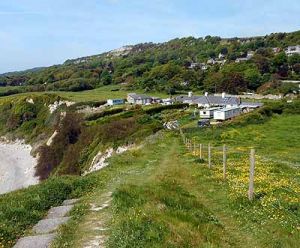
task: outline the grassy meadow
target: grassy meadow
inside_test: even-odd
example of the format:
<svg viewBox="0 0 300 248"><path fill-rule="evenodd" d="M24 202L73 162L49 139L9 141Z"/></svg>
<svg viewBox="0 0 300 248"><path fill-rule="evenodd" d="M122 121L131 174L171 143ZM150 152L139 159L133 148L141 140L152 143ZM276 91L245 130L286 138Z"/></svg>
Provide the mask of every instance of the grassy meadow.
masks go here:
<svg viewBox="0 0 300 248"><path fill-rule="evenodd" d="M225 144L236 149L247 151L251 148L255 148L257 153L263 157L273 160L297 166L300 166L300 144L299 140L300 136L300 115L298 114L293 115L289 114L284 115L276 115L262 123L243 125L244 126L236 125L231 125L220 127L215 127L204 129L197 128L197 121L188 122L184 127L184 131L188 136L196 142L206 144L210 143L214 146L220 146Z"/></svg>
<svg viewBox="0 0 300 248"><path fill-rule="evenodd" d="M118 170L119 172L104 185L82 199L82 206L88 206L100 200L105 192L112 192L112 206L100 214L88 210L83 214L76 216L72 222L62 228L54 247L81 247L93 232L97 235L93 229L93 224L103 220L104 216L108 230L104 232L108 239L106 243L107 247L297 247L300 241L300 210L299 206L300 184L300 171L284 164L269 162L257 155L255 187L255 198L252 203L247 199L249 160L248 156L237 155L231 156L228 161L228 176L225 182L222 177L222 166L220 160L213 160L213 169L208 169L206 160L201 161L185 148L178 134L166 133L154 141L140 149L117 155L110 159L110 166L97 174L100 176Z"/></svg>
<svg viewBox="0 0 300 248"><path fill-rule="evenodd" d="M119 98L123 99L127 97L127 94L132 92L149 95L153 96L167 98L168 94L161 92L148 92L146 93L142 90L127 90L117 85L108 85L110 86L105 86L91 90L81 91L77 92L63 91L36 92L20 93L8 96L2 96L1 98L1 93L4 93L10 90L25 90L25 87L21 87L17 86L13 87L0 87L0 99L13 99L20 96L42 95L47 94L55 94L60 96L71 101L78 102L97 101L101 101L106 100L110 98Z"/></svg>

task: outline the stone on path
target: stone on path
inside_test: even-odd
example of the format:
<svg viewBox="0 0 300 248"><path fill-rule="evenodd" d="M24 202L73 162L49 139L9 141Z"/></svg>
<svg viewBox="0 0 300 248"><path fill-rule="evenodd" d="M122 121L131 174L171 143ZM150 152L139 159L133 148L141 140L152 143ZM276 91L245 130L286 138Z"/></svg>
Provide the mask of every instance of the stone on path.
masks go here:
<svg viewBox="0 0 300 248"><path fill-rule="evenodd" d="M59 218L64 217L70 212L73 207L72 205L67 205L69 206L65 206L53 207L50 209L46 218L49 219Z"/></svg>
<svg viewBox="0 0 300 248"><path fill-rule="evenodd" d="M78 202L80 200L78 199L71 199L69 200L65 200L63 203L64 206L71 205L72 205Z"/></svg>
<svg viewBox="0 0 300 248"><path fill-rule="evenodd" d="M56 230L62 224L66 223L70 218L71 217L61 217L63 218L48 219L44 219L40 221L33 227L33 231L38 234L41 234L50 233Z"/></svg>
<svg viewBox="0 0 300 248"><path fill-rule="evenodd" d="M49 248L51 244L51 243L55 237L55 234L49 234L45 235L33 236L26 237L19 239L17 243L15 244L14 248Z"/></svg>

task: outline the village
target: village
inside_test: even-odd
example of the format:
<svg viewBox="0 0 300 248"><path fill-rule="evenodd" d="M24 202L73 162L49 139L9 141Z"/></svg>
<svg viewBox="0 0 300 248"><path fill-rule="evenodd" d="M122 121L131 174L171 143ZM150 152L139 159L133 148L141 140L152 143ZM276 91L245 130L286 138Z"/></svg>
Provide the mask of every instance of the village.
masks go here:
<svg viewBox="0 0 300 248"><path fill-rule="evenodd" d="M243 113L247 113L255 109L262 107L264 103L258 102L250 102L242 101L241 97L232 95L227 95L224 91L221 95L215 94L210 95L206 91L204 95L199 96L192 94L194 93L189 91L187 95L182 95L163 99L158 97L154 97L142 94L130 93L127 95L127 99L107 99L107 105L110 106L122 105L126 103L132 105L139 105L144 106L155 105L160 105L187 104L194 107L193 116L195 118L199 116L198 126L201 127L210 126L210 124L213 124L231 119L242 114Z"/></svg>
<svg viewBox="0 0 300 248"><path fill-rule="evenodd" d="M221 53L220 52L216 58L212 57L208 59L206 63L201 63L193 62L189 65L189 69L192 69L199 68L203 71L207 71L209 67L213 65L218 65L223 66L227 61L227 56L226 52ZM237 63L248 61L254 57L256 51L254 51L250 50L245 53L241 53L240 56L237 57L234 62ZM300 45L296 45L294 46L289 46L284 49L284 52L287 56L291 56L296 54L300 54ZM280 47L274 47L271 49L273 54L276 55L283 51Z"/></svg>

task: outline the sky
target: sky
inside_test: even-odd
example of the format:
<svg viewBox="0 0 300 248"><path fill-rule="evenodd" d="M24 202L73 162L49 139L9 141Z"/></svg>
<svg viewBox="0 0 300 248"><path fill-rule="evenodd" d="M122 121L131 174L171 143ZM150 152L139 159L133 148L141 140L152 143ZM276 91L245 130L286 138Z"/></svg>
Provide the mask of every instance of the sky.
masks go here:
<svg viewBox="0 0 300 248"><path fill-rule="evenodd" d="M0 0L0 73L62 63L68 59L97 54L123 46L145 42L163 42L174 38L187 36L202 37L209 35L215 35L223 37L242 37L263 35L275 32L288 32L300 30L300 0L294 0L162 0Z"/></svg>

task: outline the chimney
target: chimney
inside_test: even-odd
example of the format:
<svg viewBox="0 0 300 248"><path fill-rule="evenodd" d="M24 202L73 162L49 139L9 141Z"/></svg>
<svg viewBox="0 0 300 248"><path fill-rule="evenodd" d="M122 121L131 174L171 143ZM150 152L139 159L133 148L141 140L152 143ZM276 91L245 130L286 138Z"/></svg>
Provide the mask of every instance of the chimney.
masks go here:
<svg viewBox="0 0 300 248"><path fill-rule="evenodd" d="M191 91L189 92L188 93L188 97L192 97L193 96L193 92Z"/></svg>
<svg viewBox="0 0 300 248"><path fill-rule="evenodd" d="M222 98L225 98L226 94L224 91L222 94Z"/></svg>
<svg viewBox="0 0 300 248"><path fill-rule="evenodd" d="M208 96L208 92L205 92L205 96Z"/></svg>

